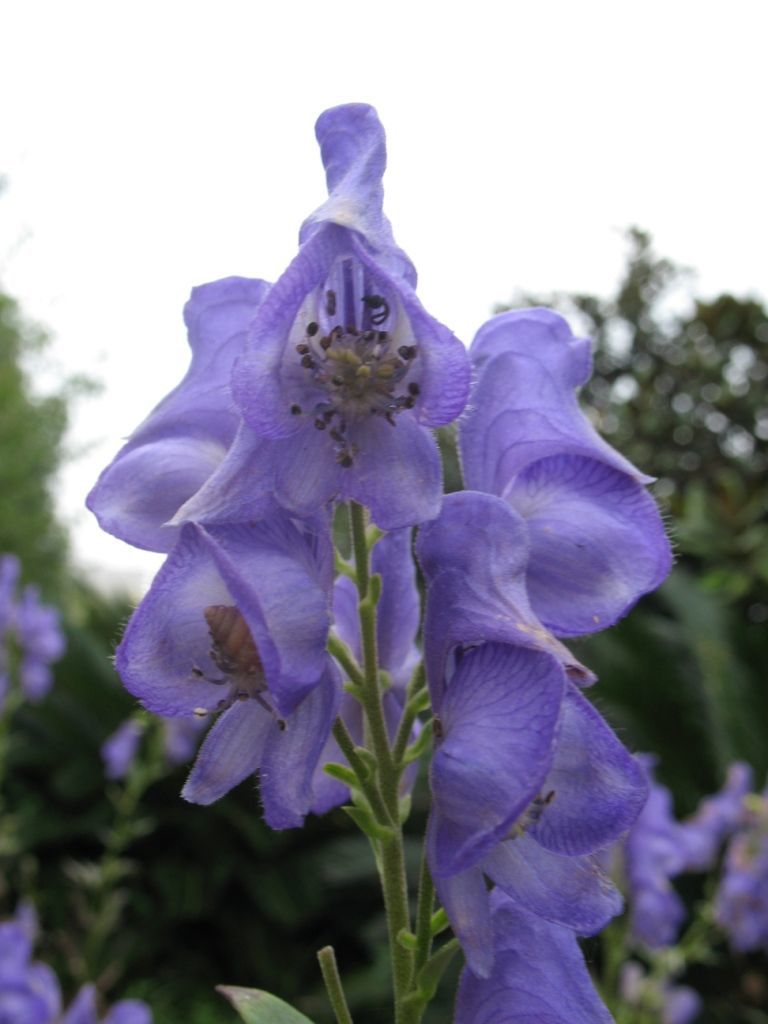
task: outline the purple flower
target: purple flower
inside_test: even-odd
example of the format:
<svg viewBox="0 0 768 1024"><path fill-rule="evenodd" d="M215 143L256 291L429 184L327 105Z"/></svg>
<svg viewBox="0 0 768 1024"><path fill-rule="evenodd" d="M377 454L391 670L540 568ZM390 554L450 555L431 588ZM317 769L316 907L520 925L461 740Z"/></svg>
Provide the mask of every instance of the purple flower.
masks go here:
<svg viewBox="0 0 768 1024"><path fill-rule="evenodd" d="M737 762L729 767L725 784L720 792L702 801L695 814L682 824L687 850L685 868L692 871L707 871L714 866L721 845L728 836L735 831L745 817L744 799L751 789L752 781L752 771L748 764Z"/></svg>
<svg viewBox="0 0 768 1024"><path fill-rule="evenodd" d="M372 107L354 103L326 111L315 125L330 193L328 200L303 223L298 255L270 291L252 323L247 347L234 369L233 390L246 424L220 471L180 513L179 519L233 521L255 493L272 494L282 506L297 516L310 515L331 499L352 499L369 507L376 524L388 530L432 519L439 512L442 490L440 457L430 429L448 423L462 413L469 390L469 361L462 343L425 311L414 294L415 272L408 258L394 243L390 226L382 211L382 178L386 160L383 129Z"/></svg>
<svg viewBox="0 0 768 1024"><path fill-rule="evenodd" d="M173 766L189 762L195 754L198 748L202 733L206 727L206 719L195 717L193 718L169 718L164 721L164 751L169 764Z"/></svg>
<svg viewBox="0 0 768 1024"><path fill-rule="evenodd" d="M561 663L572 680L584 686L595 678L540 622L529 602L526 585L530 545L526 525L521 517L501 499L488 494L466 491L446 496L440 516L420 530L416 548L417 556L428 585L424 632L425 663L434 707L438 709L456 649L492 641L550 653Z"/></svg>
<svg viewBox="0 0 768 1024"><path fill-rule="evenodd" d="M745 818L741 829L729 842L725 856L721 883L715 897L715 913L717 921L726 933L733 948L739 952L749 952L761 949L768 951L768 789L762 795L752 798L750 812Z"/></svg>
<svg viewBox="0 0 768 1024"><path fill-rule="evenodd" d="M111 734L101 747L101 754L105 764L105 773L108 779L117 780L125 778L131 769L135 759L143 733L142 724L132 718L122 723L115 732Z"/></svg>
<svg viewBox="0 0 768 1024"><path fill-rule="evenodd" d="M536 619L528 605L524 581L528 549L524 522L503 501L492 496L466 492L447 497L440 517L422 529L416 549L428 584L424 639L428 677L437 725L431 780L434 802L428 830L429 858L438 893L475 974L487 977L493 956L485 874L523 909L584 934L598 931L620 908L620 897L603 875L594 854L632 825L647 795L641 770L568 677L587 682L590 676Z"/></svg>
<svg viewBox="0 0 768 1024"><path fill-rule="evenodd" d="M493 906L492 923L495 957L493 969L487 978L478 978L468 967L461 973L454 1024L610 1024L612 1019L594 989L576 938L571 930L527 913L496 890L491 898Z"/></svg>
<svg viewBox="0 0 768 1024"><path fill-rule="evenodd" d="M0 563L0 702L9 684L5 647L9 636L13 632L20 649L19 680L22 692L32 703L41 700L49 690L53 681L50 665L61 657L66 645L57 610L42 603L38 587L26 585L17 601L16 590L20 567L16 556L5 556Z"/></svg>
<svg viewBox="0 0 768 1024"><path fill-rule="evenodd" d="M648 798L637 821L627 836L624 852L626 877L630 910L630 932L634 939L651 948L669 945L674 942L685 913L684 905L669 880L686 869L687 846L684 828L675 820L671 794L668 789L654 781L652 770L654 759L646 755L636 758L647 776L650 786Z"/></svg>
<svg viewBox="0 0 768 1024"><path fill-rule="evenodd" d="M53 1024L57 1021L61 1005L61 996L58 981L52 970L46 965L31 960L37 927L34 911L26 905L21 905L13 919L0 923L0 1021L4 1024Z"/></svg>
<svg viewBox="0 0 768 1024"><path fill-rule="evenodd" d="M38 923L33 909L27 905L21 905L12 921L0 922L0 1024L99 1024L96 1005L96 992L92 985L84 986L65 1013L61 1017L61 990L55 974L46 964L31 961ZM152 1024L152 1014L147 1005L140 1000L122 1000L114 1005L100 1024Z"/></svg>
<svg viewBox="0 0 768 1024"><path fill-rule="evenodd" d="M117 653L117 666L126 687L151 711L169 716L221 714L205 739L182 796L191 801L208 805L258 769L266 820L274 829L299 826L313 801L312 778L336 714L340 697L339 676L325 650L328 629L332 563L327 521L323 520L296 524L281 514L247 526L187 527L130 622Z"/></svg>
<svg viewBox="0 0 768 1024"><path fill-rule="evenodd" d="M650 481L600 438L579 409L574 391L589 378L591 365L588 340L574 338L564 320L555 313L539 308L498 315L480 329L470 349L478 377L470 408L461 425L460 442L466 486L500 496L525 519L531 548L526 583L533 611L549 630L560 636L575 636L605 628L624 616L641 595L657 587L670 570L671 553L658 510L643 485Z"/></svg>
<svg viewBox="0 0 768 1024"><path fill-rule="evenodd" d="M96 1001L96 991L93 985L85 985L81 989L61 1020L61 1024L152 1024L152 1014L150 1009L143 1001L132 999L122 1000L114 1004L103 1018L98 1017Z"/></svg>
<svg viewBox="0 0 768 1024"><path fill-rule="evenodd" d="M583 934L598 932L621 908L620 896L604 874L595 853L631 826L645 798L644 782L632 759L600 716L571 684L567 684L562 668L550 654L490 643L463 655L439 711L440 731L430 774L434 801L428 829L429 860L438 893L474 973L485 977L492 959L485 875L523 910Z"/></svg>
<svg viewBox="0 0 768 1024"><path fill-rule="evenodd" d="M229 390L233 363L244 347L247 328L269 288L265 281L231 277L194 288L183 312L193 359L183 380L144 420L102 475L86 500L103 529L137 547L168 553L178 538L179 529L166 525L180 508L204 483L222 461L237 432L240 417ZM262 501L245 519L268 511L268 503Z"/></svg>

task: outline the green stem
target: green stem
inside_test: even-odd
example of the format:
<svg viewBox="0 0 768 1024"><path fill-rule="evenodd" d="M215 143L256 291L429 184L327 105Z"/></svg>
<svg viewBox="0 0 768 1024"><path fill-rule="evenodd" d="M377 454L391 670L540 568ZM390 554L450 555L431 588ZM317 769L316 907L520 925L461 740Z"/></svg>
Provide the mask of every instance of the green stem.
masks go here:
<svg viewBox="0 0 768 1024"><path fill-rule="evenodd" d="M393 746L393 760L401 770L403 758L409 743L413 726L419 712L418 698L425 685L425 669L422 661L408 687L406 703Z"/></svg>
<svg viewBox="0 0 768 1024"><path fill-rule="evenodd" d="M382 706L376 638L376 606L370 586L369 542L366 533L365 509L356 503L350 502L350 524L356 571L364 678L360 693L378 771L378 789L393 825L393 837L376 842L377 861L385 904L392 966L395 1009L395 1024L404 1024L406 1017L405 1000L409 992L413 974L413 952L400 943L398 937L401 932L410 931L410 915L402 833L399 817L399 767L393 759Z"/></svg>
<svg viewBox="0 0 768 1024"><path fill-rule="evenodd" d="M425 850L422 859L419 883L416 919L416 949L415 970L416 974L429 959L432 945L432 915L434 903L434 885L429 870Z"/></svg>
<svg viewBox="0 0 768 1024"><path fill-rule="evenodd" d="M347 645L336 636L331 633L328 638L327 645L328 650L336 659L347 674L351 682L361 688L365 680L363 674Z"/></svg>
<svg viewBox="0 0 768 1024"><path fill-rule="evenodd" d="M333 947L327 945L317 953L319 963L328 996L336 1018L337 1024L354 1024L347 1004L340 977Z"/></svg>
<svg viewBox="0 0 768 1024"><path fill-rule="evenodd" d="M371 781L368 767L358 754L353 740L342 720L338 718L333 727L333 734L342 752L359 780L361 788L369 802L379 824L397 827L397 820L393 821L378 789L375 784Z"/></svg>

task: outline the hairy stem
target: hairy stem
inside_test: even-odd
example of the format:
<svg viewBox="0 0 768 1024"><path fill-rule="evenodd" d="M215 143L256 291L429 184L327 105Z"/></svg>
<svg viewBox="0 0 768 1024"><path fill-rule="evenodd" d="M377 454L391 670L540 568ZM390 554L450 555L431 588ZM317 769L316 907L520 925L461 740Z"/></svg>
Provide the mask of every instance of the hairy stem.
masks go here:
<svg viewBox="0 0 768 1024"><path fill-rule="evenodd" d="M333 947L327 946L318 951L317 955L326 989L332 1007L338 1024L354 1024L351 1016L343 989Z"/></svg>
<svg viewBox="0 0 768 1024"><path fill-rule="evenodd" d="M386 910L392 967L395 1008L395 1024L402 1024L406 1020L404 1002L410 988L413 974L413 952L399 942L399 933L410 931L410 915L402 833L399 817L399 767L394 760L389 742L381 698L376 637L376 606L371 588L369 543L366 534L365 509L353 501L350 505L350 524L356 571L364 678L361 690L361 697L377 767L378 789L393 826L393 837L376 841L377 860Z"/></svg>

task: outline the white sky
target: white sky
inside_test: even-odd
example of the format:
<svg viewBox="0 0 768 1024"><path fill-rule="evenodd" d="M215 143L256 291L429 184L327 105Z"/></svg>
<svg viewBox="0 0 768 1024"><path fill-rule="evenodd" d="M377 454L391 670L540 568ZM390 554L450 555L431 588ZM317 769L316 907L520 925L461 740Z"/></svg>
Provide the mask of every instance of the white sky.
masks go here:
<svg viewBox="0 0 768 1024"><path fill-rule="evenodd" d="M88 372L105 382L102 398L80 403L70 440L73 450L88 450L66 468L61 483L61 509L74 528L78 560L100 579L144 584L159 562L101 533L81 506L84 495L125 436L185 371L187 357L181 310L191 286L233 273L275 280L294 253L299 223L325 197L323 176L313 132L314 119L326 106L361 100L376 105L389 137L386 207L398 241L419 267L421 300L468 342L495 302L509 297L515 288L607 291L622 265L619 229L634 222L653 231L660 252L699 269L698 291L766 295L766 262L765 47L768 7L762 0L607 2L431 2L258 2L254 0L4 1L0 9L0 170L10 181L0 204L0 284L55 335L53 355L62 373Z"/></svg>

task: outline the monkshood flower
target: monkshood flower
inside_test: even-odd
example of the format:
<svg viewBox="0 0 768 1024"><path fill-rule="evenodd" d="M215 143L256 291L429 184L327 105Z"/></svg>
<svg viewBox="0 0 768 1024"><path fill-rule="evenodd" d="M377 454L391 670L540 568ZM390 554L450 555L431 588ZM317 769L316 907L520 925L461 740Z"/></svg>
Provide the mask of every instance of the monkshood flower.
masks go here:
<svg viewBox="0 0 768 1024"><path fill-rule="evenodd" d="M405 704L407 685L419 660L416 638L420 622L420 600L411 548L411 529L402 529L385 534L374 546L371 562L371 571L381 576L381 593L377 608L377 648L380 669L387 673L390 684L383 696L383 707L391 741L395 736ZM358 594L356 586L348 576L340 575L335 582L333 600L334 630L360 663L362 656L358 610ZM322 773L315 783L316 803L312 809L317 813L322 813L348 799L349 793L346 786ZM364 724L360 701L344 693L339 714L356 744L362 745L364 741ZM347 763L332 736L322 759L322 763ZM415 763L404 772L403 790L413 787L419 766ZM415 725L412 739L416 738L420 727Z"/></svg>
<svg viewBox="0 0 768 1024"><path fill-rule="evenodd" d="M768 789L762 794L751 797L749 813L745 818L742 829L731 839L726 851L723 868L722 880L715 898L715 913L717 921L726 933L732 947L739 952L768 951Z"/></svg>
<svg viewBox="0 0 768 1024"><path fill-rule="evenodd" d="M462 973L459 985L454 1024L610 1024L612 1018L594 989L576 938L571 930L527 913L497 890L491 895L493 938L495 957L493 969L488 978L479 978L467 967Z"/></svg>
<svg viewBox="0 0 768 1024"><path fill-rule="evenodd" d="M681 824L687 848L685 869L691 871L707 871L714 866L722 844L727 837L733 833L744 819L745 813L744 800L752 787L752 772L750 766L742 762L736 762L729 767L724 787L715 795L704 799L695 813Z"/></svg>
<svg viewBox="0 0 768 1024"><path fill-rule="evenodd" d="M688 847L684 827L675 819L671 793L668 789L655 781L653 775L654 757L642 755L637 758L647 776L650 786L648 798L636 823L627 836L624 851L625 872L630 910L630 936L652 949L673 944L685 915L685 907L669 880L685 870Z"/></svg>
<svg viewBox="0 0 768 1024"><path fill-rule="evenodd" d="M658 509L643 487L650 480L599 437L579 408L574 392L591 374L590 342L574 337L564 319L548 309L529 309L498 315L481 327L469 351L478 376L469 408L459 428L462 466L467 487L503 497L527 522L531 547L526 586L534 612L549 630L560 636L576 636L606 628L625 615L640 596L656 588L671 569L671 554Z"/></svg>
<svg viewBox="0 0 768 1024"><path fill-rule="evenodd" d="M182 796L195 803L210 804L257 770L261 776L261 793L266 820L274 829L300 826L313 801L312 779L338 709L341 679L324 648L329 627L332 562L327 519L295 523L281 513L251 525L211 527L188 525L129 623L117 654L117 668L126 687L150 711L172 717L220 715L205 739Z"/></svg>
<svg viewBox="0 0 768 1024"><path fill-rule="evenodd" d="M127 443L101 475L86 502L104 530L137 547L155 551L169 552L178 538L178 528L165 525L218 467L236 436L240 418L229 388L233 364L244 348L247 328L270 286L262 280L231 277L194 288L184 310L192 361L182 382L168 394L131 435ZM243 520L268 510L264 501Z"/></svg>
<svg viewBox="0 0 768 1024"><path fill-rule="evenodd" d="M620 979L620 991L623 998L628 1005L642 1012L654 1014L662 1024L691 1024L702 1009L701 997L691 987L675 984L667 979L662 981L647 975L640 963L636 961L628 961L622 968Z"/></svg>
<svg viewBox="0 0 768 1024"><path fill-rule="evenodd" d="M374 109L361 103L326 110L317 121L316 132L326 172L329 199L302 224L299 253L269 292L251 326L246 350L234 367L233 392L246 424L220 471L177 517L200 521L233 521L258 493L273 494L282 507L299 516L310 515L331 499L352 499L368 507L376 524L387 530L427 521L438 513L443 489L439 453L431 429L453 421L463 411L469 391L469 361L463 345L422 307L414 292L416 277L412 264L394 242L390 225L382 211L382 177L386 162L384 133Z"/></svg>
<svg viewBox="0 0 768 1024"><path fill-rule="evenodd" d="M533 616L524 591L527 548L525 524L503 501L488 495L465 492L447 497L440 517L421 530L416 550L428 583L424 639L428 677L436 726L435 751L431 768L433 803L428 829L428 857L438 893L474 972L487 977L492 961L490 911L484 875L491 879L519 908L586 935L597 931L621 909L621 899L593 855L631 827L646 798L643 773L601 717L570 680L590 681L588 674Z"/></svg>

